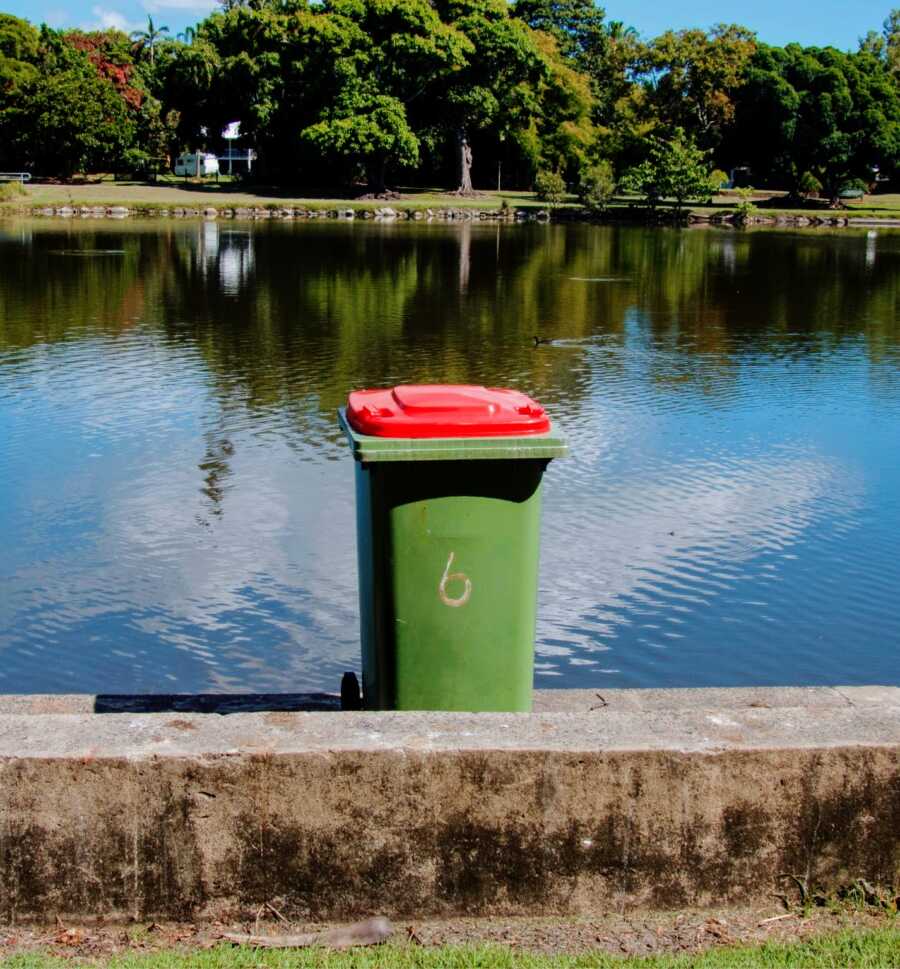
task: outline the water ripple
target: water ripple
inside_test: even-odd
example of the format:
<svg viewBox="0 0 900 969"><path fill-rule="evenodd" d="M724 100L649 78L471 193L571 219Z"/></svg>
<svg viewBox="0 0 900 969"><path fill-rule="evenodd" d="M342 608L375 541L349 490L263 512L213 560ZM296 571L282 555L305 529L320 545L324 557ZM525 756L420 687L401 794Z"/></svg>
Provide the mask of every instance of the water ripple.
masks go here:
<svg viewBox="0 0 900 969"><path fill-rule="evenodd" d="M900 681L897 536L900 532L900 235L880 232L874 250L868 237L654 232L576 227L258 225L22 225L0 236L0 538L0 691L334 690L342 671L359 665L352 466L333 413L351 387L420 381L518 385L543 401L572 442L572 458L552 464L546 476L536 669L538 686L650 686Z"/></svg>

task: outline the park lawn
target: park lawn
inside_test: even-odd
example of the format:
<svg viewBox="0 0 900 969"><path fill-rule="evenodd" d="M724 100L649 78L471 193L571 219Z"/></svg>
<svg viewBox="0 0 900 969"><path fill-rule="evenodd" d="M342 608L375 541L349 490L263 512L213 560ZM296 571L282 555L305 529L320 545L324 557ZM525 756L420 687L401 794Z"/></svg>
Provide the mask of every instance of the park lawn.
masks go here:
<svg viewBox="0 0 900 969"><path fill-rule="evenodd" d="M73 184L41 184L27 185L24 194L10 198L9 207L18 207L102 205L146 208L199 207L290 207L311 209L334 208L372 209L388 206L396 209L438 207L498 209L504 201L512 208L547 207L530 192L484 192L472 197L464 197L438 190L402 189L402 198L394 200L369 199L363 200L338 197L307 197L291 191L261 186L254 191L248 191L234 183L206 181L184 183L174 180L156 184L105 181Z"/></svg>
<svg viewBox="0 0 900 969"><path fill-rule="evenodd" d="M312 948L295 950L269 950L219 945L210 949L186 951L164 951L151 954L129 953L92 959L65 959L37 953L10 956L3 961L4 969L66 969L74 965L100 966L104 969L898 969L900 965L900 929L894 924L871 930L848 930L838 934L792 943L766 943L761 946L714 948L703 952L626 958L599 952L575 956L529 954L494 945L430 948L411 945L389 945L338 952Z"/></svg>
<svg viewBox="0 0 900 969"><path fill-rule="evenodd" d="M264 207L279 208L371 210L387 206L397 209L463 209L496 210L505 205L512 209L547 209L547 204L529 191L478 192L474 197L464 197L436 189L401 189L401 198L392 200L327 197L305 197L287 190L261 186L254 191L244 190L238 182L185 181L171 177L160 183L118 182L111 179L71 184L29 184L22 190L8 186L6 193L0 193L0 213L12 214L23 213L40 206L124 206L152 213L155 209ZM884 194L850 202L841 210L758 207L758 215L765 217L839 217L900 220L900 194ZM732 211L737 201L733 193L727 192L715 197L710 205L688 204L685 209L696 216L707 217ZM637 198L620 196L612 201L610 210L639 204ZM578 203L574 195L567 195L560 208L576 207ZM753 202L783 194L757 192Z"/></svg>
<svg viewBox="0 0 900 969"><path fill-rule="evenodd" d="M858 209L864 209L868 211L876 211L889 212L895 214L900 213L900 194L894 193L892 194L887 193L883 194L866 196L864 199L848 201L848 209L854 211Z"/></svg>
<svg viewBox="0 0 900 969"><path fill-rule="evenodd" d="M756 214L762 217L797 216L827 218L831 217L900 219L900 194L868 195L858 200L848 200L842 209L779 207L759 204L764 200L776 198L787 194L783 192L767 192L757 191L751 200L757 207ZM715 210L729 210L735 207L738 200L733 192L725 192L715 197L710 206L690 205L691 213L708 215Z"/></svg>
<svg viewBox="0 0 900 969"><path fill-rule="evenodd" d="M759 217L771 219L804 217L808 219L829 219L834 218L884 220L893 224L900 218L900 204L895 209L860 207L855 206L844 209L833 209L759 208L754 214ZM734 207L715 203L711 206L690 205L685 207L692 215L708 218L713 215L726 214Z"/></svg>

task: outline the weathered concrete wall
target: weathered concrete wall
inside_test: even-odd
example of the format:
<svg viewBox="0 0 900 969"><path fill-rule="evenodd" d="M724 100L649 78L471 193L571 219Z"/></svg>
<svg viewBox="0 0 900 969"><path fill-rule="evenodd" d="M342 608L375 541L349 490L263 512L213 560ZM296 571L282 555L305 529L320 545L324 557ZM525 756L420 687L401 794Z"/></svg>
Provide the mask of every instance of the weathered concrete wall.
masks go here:
<svg viewBox="0 0 900 969"><path fill-rule="evenodd" d="M0 701L0 921L86 915L188 918L253 914L268 900L289 917L338 919L377 912L391 915L597 913L612 907L668 907L760 899L778 889L778 875L791 872L826 887L860 876L884 884L900 884L900 688L848 688L831 690L641 691L542 693L534 715L394 714L319 712L190 713L197 701L169 698L167 713L91 713L90 708L135 710L139 702L88 698L5 698Z"/></svg>

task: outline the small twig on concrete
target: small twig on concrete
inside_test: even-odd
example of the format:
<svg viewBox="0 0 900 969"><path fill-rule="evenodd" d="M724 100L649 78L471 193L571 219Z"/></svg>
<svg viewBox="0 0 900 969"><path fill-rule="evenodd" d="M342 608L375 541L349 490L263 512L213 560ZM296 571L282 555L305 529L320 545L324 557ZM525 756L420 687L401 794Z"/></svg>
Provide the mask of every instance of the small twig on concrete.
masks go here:
<svg viewBox="0 0 900 969"><path fill-rule="evenodd" d="M290 923L283 915L280 911L273 906L270 902L266 901L265 905L278 919L284 923L289 925Z"/></svg>
<svg viewBox="0 0 900 969"><path fill-rule="evenodd" d="M797 917L797 913L791 912L765 919L757 923L757 927L761 927L776 922Z"/></svg>

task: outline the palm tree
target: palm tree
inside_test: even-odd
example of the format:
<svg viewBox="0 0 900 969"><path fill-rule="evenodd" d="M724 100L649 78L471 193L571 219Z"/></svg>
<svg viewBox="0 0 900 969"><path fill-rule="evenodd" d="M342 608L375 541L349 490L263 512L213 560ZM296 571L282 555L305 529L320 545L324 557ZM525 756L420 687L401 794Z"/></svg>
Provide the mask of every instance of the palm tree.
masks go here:
<svg viewBox="0 0 900 969"><path fill-rule="evenodd" d="M186 44L193 44L196 34L195 28L189 26L185 28L183 33L177 34L176 39Z"/></svg>
<svg viewBox="0 0 900 969"><path fill-rule="evenodd" d="M148 16L148 26L146 31L134 31L129 35L135 43L137 49L145 49L149 50L150 61L152 65L155 60L155 46L162 38L163 34L169 33L168 26L155 27L152 17Z"/></svg>
<svg viewBox="0 0 900 969"><path fill-rule="evenodd" d="M636 29L631 26L627 26L621 21L610 21L607 26L607 35L612 43L617 43L623 41L636 41L639 35Z"/></svg>
<svg viewBox="0 0 900 969"><path fill-rule="evenodd" d="M618 73L624 75L633 61L640 46L640 35L634 27L625 25L623 21L609 21L606 27L608 57Z"/></svg>

